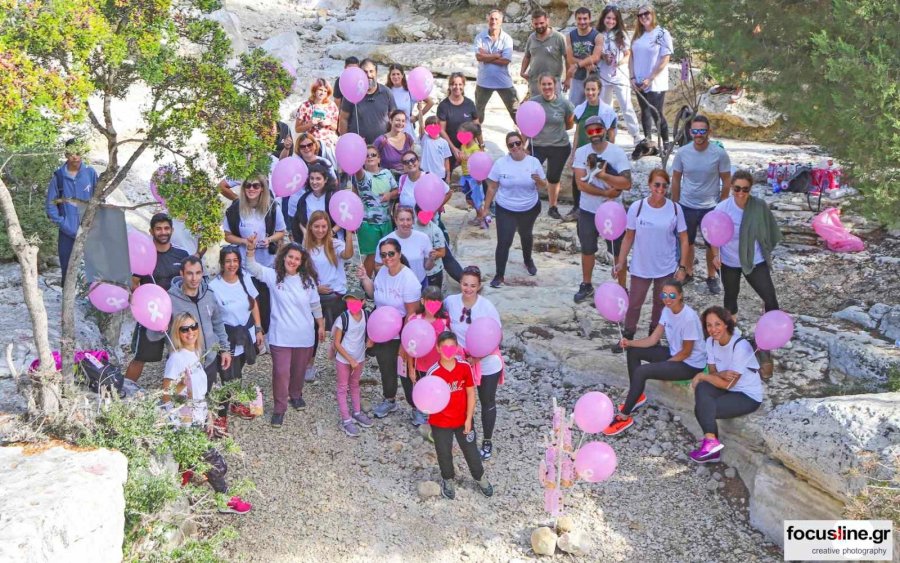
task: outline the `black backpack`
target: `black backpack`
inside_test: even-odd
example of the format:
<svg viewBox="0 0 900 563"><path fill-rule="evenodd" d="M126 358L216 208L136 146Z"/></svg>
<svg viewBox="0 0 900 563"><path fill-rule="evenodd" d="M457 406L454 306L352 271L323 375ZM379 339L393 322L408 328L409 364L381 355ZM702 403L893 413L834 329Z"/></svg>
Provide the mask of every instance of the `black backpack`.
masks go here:
<svg viewBox="0 0 900 563"><path fill-rule="evenodd" d="M240 215L239 200L235 200L227 209L225 215L227 223L229 228L229 232L236 236L240 236ZM276 216L278 205L274 200L265 217L265 228L267 237L273 236L275 229ZM279 246L278 242L273 242L268 245L268 249L269 254L276 254Z"/></svg>
<svg viewBox="0 0 900 563"><path fill-rule="evenodd" d="M340 318L340 327L342 332L341 337L341 341L349 325L349 311L346 310L341 313ZM328 350L328 358L331 360L335 360L337 351L334 346L335 339L333 338ZM370 313L368 309L363 308L364 320L367 326ZM372 356L367 348L366 356Z"/></svg>
<svg viewBox="0 0 900 563"><path fill-rule="evenodd" d="M120 368L109 363L105 363L87 352L78 365L83 377L82 383L86 384L90 390L96 393L101 393L101 390L105 390L111 394L116 391L120 399L124 397L125 393L123 389L124 377Z"/></svg>

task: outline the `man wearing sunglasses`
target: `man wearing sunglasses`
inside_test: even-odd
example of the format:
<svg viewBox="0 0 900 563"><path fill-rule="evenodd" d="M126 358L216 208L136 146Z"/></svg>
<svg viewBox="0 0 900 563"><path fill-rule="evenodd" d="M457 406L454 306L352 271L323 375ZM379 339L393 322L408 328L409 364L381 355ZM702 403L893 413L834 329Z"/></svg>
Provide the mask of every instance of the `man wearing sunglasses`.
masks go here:
<svg viewBox="0 0 900 563"><path fill-rule="evenodd" d="M681 204L687 226L688 244L687 269L685 283L690 283L693 279L694 259L696 234L704 216L715 208L719 202L729 198L731 187L731 163L727 152L720 145L710 142L711 129L708 117L701 115L695 115L691 122L692 143L681 147L676 153L673 164L672 187L672 200ZM707 275L706 280L708 290L715 295L721 292L716 270L713 264L714 251L707 243L706 256Z"/></svg>

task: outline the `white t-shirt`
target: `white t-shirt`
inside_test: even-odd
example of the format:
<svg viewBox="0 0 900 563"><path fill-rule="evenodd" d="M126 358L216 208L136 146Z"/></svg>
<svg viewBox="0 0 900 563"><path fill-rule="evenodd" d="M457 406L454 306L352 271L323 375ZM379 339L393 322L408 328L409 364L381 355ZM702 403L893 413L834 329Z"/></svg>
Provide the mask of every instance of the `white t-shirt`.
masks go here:
<svg viewBox="0 0 900 563"><path fill-rule="evenodd" d="M741 267L739 252L739 248L740 232L744 210L739 207L734 201L732 197L730 197L716 205L715 209L724 212L731 218L734 225L734 232L731 239L724 245L720 249L720 256L722 264L730 267L737 268ZM765 261L759 242L755 242L754 259L754 266Z"/></svg>
<svg viewBox="0 0 900 563"><path fill-rule="evenodd" d="M635 234L630 265L630 273L642 278L653 279L669 276L675 272L677 267L676 249L677 239L675 232L681 233L687 230L683 210L680 206L667 199L661 208L655 209L648 202L648 197L632 203L628 209L626 229L635 230Z"/></svg>
<svg viewBox="0 0 900 563"><path fill-rule="evenodd" d="M257 250L255 254L256 261L260 264L267 267L273 267L275 259L275 255L269 253L265 245L262 241L266 238L265 215L261 213L254 213L249 217L245 219L242 215L239 220L239 233L231 233L243 238L247 239L250 235L255 234L257 239ZM282 232L286 230L285 221L280 209L276 209L275 216L275 228L274 232ZM243 245L239 247L243 264L247 264L246 249ZM227 218L223 218L222 227L225 233L230 233L230 227Z"/></svg>
<svg viewBox="0 0 900 563"><path fill-rule="evenodd" d="M617 122L618 117L614 108L601 99L598 99L597 110L596 115L601 118L602 121L607 129L611 128L613 124ZM588 102L585 101L575 107L574 114L576 121L580 121L588 107Z"/></svg>
<svg viewBox="0 0 900 563"><path fill-rule="evenodd" d="M455 294L444 299L444 306L450 319L450 329L457 337L460 346L466 347L466 336L470 323L465 322L469 315L463 316L462 294ZM471 310L471 320L483 317L489 317L494 319L502 325L499 314L494 305L486 298L479 296ZM484 357L480 362L481 371L483 375L490 375L500 372L502 368L502 360L497 354ZM461 316L464 320L460 321Z"/></svg>
<svg viewBox="0 0 900 563"><path fill-rule="evenodd" d="M386 266L377 272L374 279L374 302L377 308L384 306L392 307L399 311L404 318L407 314L405 304L419 301L421 297L421 283L409 267L403 267L397 275L391 276Z"/></svg>
<svg viewBox="0 0 900 563"><path fill-rule="evenodd" d="M592 170L588 168L587 159L590 154L597 154L607 162L607 170L615 169L619 174L630 169L630 161L622 148L612 143L608 143L603 153L595 153L591 144L584 145L576 150L572 164L573 168L584 169L589 175ZM621 191L615 199L581 192L579 208L587 213L596 213L599 206L607 201L621 201ZM590 183L601 189L608 189L607 185L601 180L595 177Z"/></svg>
<svg viewBox="0 0 900 563"><path fill-rule="evenodd" d="M755 401L762 402L763 398L763 388L759 373L760 367L751 344L745 340L735 343L741 335L740 331L736 329L730 340L725 346L721 345L710 336L706 343L707 362L715 366L718 373L731 370L739 372L741 376L738 380L728 391L734 392L742 392Z"/></svg>
<svg viewBox="0 0 900 563"><path fill-rule="evenodd" d="M600 36L603 46L603 54L611 53L614 57L614 62L612 65L606 62L605 56L601 57L599 65L599 76L603 79L604 83L617 84L628 84L630 74L628 62L625 56L630 52L631 33L626 31L624 34L624 46L620 47L617 41L615 32L601 32Z"/></svg>
<svg viewBox="0 0 900 563"><path fill-rule="evenodd" d="M428 225L422 225L416 220L413 226L414 230L422 233L429 237L433 249L437 250L447 246L445 237L435 220L429 221ZM426 272L427 277L443 271L443 258L437 258L432 268Z"/></svg>
<svg viewBox="0 0 900 563"><path fill-rule="evenodd" d="M186 386L179 396L188 397L188 389L190 389L190 399L188 403L194 423L203 425L207 423L208 410L205 398L207 390L207 376L199 356L195 351L184 349L169 353L164 372L164 379L173 380L177 386L184 377ZM180 423L177 412L174 412L173 422Z"/></svg>
<svg viewBox="0 0 900 563"><path fill-rule="evenodd" d="M638 83L649 77L659 64L662 58L674 52L672 38L668 31L657 25L651 32L646 32L631 44L634 74ZM656 92L668 91L669 87L668 69L663 69L650 84L649 91Z"/></svg>
<svg viewBox="0 0 900 563"><path fill-rule="evenodd" d="M353 318L353 315L347 312L348 320L348 325L342 336L341 344L344 349L352 358L358 362L363 362L365 359L366 345L366 326L365 313L360 311L360 318L358 321ZM335 352L335 361L345 364L350 364L339 352ZM333 333L339 329L344 330L339 316L335 321L332 331Z"/></svg>
<svg viewBox="0 0 900 563"><path fill-rule="evenodd" d="M251 316L251 311L247 297L248 293L253 298L258 297L258 292L249 274L243 271L239 273L243 279L246 293L239 280L229 284L220 276L215 278L209 284L209 288L213 291L224 324L231 326L246 326ZM241 344L235 347L234 356L242 355L245 349ZM252 328L247 330L252 343L255 339Z"/></svg>
<svg viewBox="0 0 900 563"><path fill-rule="evenodd" d="M667 307L663 308L659 323L665 327L665 334L669 347L670 357L677 354L684 348L684 340L693 341L693 347L690 356L683 361L691 366L701 370L706 366L707 354L703 343L703 333L700 319L696 312L690 307L685 305L681 312L677 314Z"/></svg>
<svg viewBox="0 0 900 563"><path fill-rule="evenodd" d="M332 264L325 253L323 247L319 246L308 250L317 271L320 285L326 285L330 286L333 292L344 294L347 290L347 285L346 272L344 266L344 260L340 255L344 251L346 246L344 241L337 238L331 239L336 257L337 265Z"/></svg>
<svg viewBox="0 0 900 563"><path fill-rule="evenodd" d="M299 275L288 275L278 284L277 275L274 269L261 266L257 263L252 261L247 264L250 272L258 279L266 284L270 291L271 306L270 329L267 338L269 344L283 347L302 348L314 346L316 325L313 318L312 305L321 302L315 285L309 288L304 287Z"/></svg>
<svg viewBox="0 0 900 563"><path fill-rule="evenodd" d="M421 151L421 169L425 172L435 174L440 178L444 178L446 173L445 164L445 159L453 156L448 142L442 137L433 140L426 132L420 137Z"/></svg>
<svg viewBox="0 0 900 563"><path fill-rule="evenodd" d="M523 212L532 209L538 201L538 189L531 175L538 174L540 178L546 179L546 175L540 163L534 156L526 155L521 161L516 161L509 155L505 155L494 162L488 178L499 184L495 199L496 204L507 210L515 212Z"/></svg>
<svg viewBox="0 0 900 563"><path fill-rule="evenodd" d="M414 193L415 186L418 181L422 179L421 175L418 180L414 181L406 175L402 175L398 183L400 188L399 197L399 203L401 206L414 208L416 204ZM448 193L450 190L449 186L443 181L443 168L441 168L442 171L437 176L443 186L444 194Z"/></svg>
<svg viewBox="0 0 900 563"><path fill-rule="evenodd" d="M425 260L433 249L431 239L424 233L416 230L412 230L409 237L401 239L396 230L381 239L376 247L375 259L376 263L382 263L380 251L381 242L389 238L394 238L400 243L403 256L409 261L409 267L418 279L420 284L426 277L426 271L424 265Z"/></svg>

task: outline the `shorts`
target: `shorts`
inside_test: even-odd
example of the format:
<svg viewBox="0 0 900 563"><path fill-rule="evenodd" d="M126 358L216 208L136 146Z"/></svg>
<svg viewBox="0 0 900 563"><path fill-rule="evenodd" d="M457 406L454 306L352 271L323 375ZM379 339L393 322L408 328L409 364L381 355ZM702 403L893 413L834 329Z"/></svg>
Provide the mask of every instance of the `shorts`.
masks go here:
<svg viewBox="0 0 900 563"><path fill-rule="evenodd" d="M579 209L577 221L577 234L581 248L581 254L587 256L596 254L599 248L598 243L600 236L595 224L595 214ZM607 251L613 253L614 257L618 258L625 232L613 241L606 240Z"/></svg>
<svg viewBox="0 0 900 563"><path fill-rule="evenodd" d="M534 152L534 157L538 159L542 165L547 160L547 181L551 184L559 183L564 168L572 149L571 144L561 146L533 146Z"/></svg>
<svg viewBox="0 0 900 563"><path fill-rule="evenodd" d="M132 338L131 348L134 355L133 360L144 362L158 362L162 361L166 341L165 337L157 341L152 341L147 338L147 329L139 324L136 323Z"/></svg>
<svg viewBox="0 0 900 563"><path fill-rule="evenodd" d="M389 221L380 224L370 223L364 221L360 226L357 233L360 254L364 256L376 254L378 242L393 231L393 224Z"/></svg>
<svg viewBox="0 0 900 563"><path fill-rule="evenodd" d="M706 214L715 209L715 207L703 209L695 209L683 206L682 207L687 228L688 241L690 245L694 245L695 243L697 233L703 218Z"/></svg>

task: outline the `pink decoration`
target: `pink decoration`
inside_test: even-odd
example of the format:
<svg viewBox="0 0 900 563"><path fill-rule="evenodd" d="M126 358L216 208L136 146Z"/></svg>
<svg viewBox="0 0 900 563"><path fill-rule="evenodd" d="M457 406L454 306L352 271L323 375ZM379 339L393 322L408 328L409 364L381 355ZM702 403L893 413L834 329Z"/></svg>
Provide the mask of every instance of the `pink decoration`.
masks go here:
<svg viewBox="0 0 900 563"><path fill-rule="evenodd" d="M157 261L157 254L156 249L150 236L133 230L129 230L127 237L130 267L133 274L141 276L153 274Z"/></svg>
<svg viewBox="0 0 900 563"><path fill-rule="evenodd" d="M473 133L469 131L457 131L457 139L463 146L467 145L471 142L474 137Z"/></svg>
<svg viewBox="0 0 900 563"><path fill-rule="evenodd" d="M436 212L444 203L445 193L443 183L436 175L428 173L423 173L415 183L414 192L414 198L419 207L424 211Z"/></svg>
<svg viewBox="0 0 900 563"><path fill-rule="evenodd" d="M782 347L789 342L793 334L794 328L794 323L790 315L780 310L773 310L767 312L759 318L755 330L754 335L757 347L761 350L771 351Z"/></svg>
<svg viewBox="0 0 900 563"><path fill-rule="evenodd" d="M817 235L824 239L827 248L832 251L839 252L859 252L865 249L863 241L858 237L849 232L840 219L840 210L836 208L828 208L812 219L812 226Z"/></svg>
<svg viewBox="0 0 900 563"><path fill-rule="evenodd" d="M114 313L128 308L129 304L129 292L125 288L112 284L95 282L89 291L88 297L90 302L99 310L106 313Z"/></svg>
<svg viewBox="0 0 900 563"><path fill-rule="evenodd" d="M589 392L580 397L576 403L574 410L574 417L576 425L583 431L587 433L596 433L600 432L608 427L614 418L614 407L612 402L606 394L595 391Z"/></svg>
<svg viewBox="0 0 900 563"><path fill-rule="evenodd" d="M516 113L516 124L524 136L533 138L539 134L545 125L546 119L546 114L544 108L540 103L533 101L528 101L521 104Z"/></svg>
<svg viewBox="0 0 900 563"><path fill-rule="evenodd" d="M474 357L481 358L489 355L495 351L500 345L502 338L502 330L500 324L494 319L490 317L481 317L473 320L466 333L466 343L469 354Z"/></svg>
<svg viewBox="0 0 900 563"><path fill-rule="evenodd" d="M401 343L405 351L414 358L420 358L430 353L435 348L436 342L436 335L431 323L423 319L415 319L407 323L403 328L401 334Z"/></svg>
<svg viewBox="0 0 900 563"><path fill-rule="evenodd" d="M434 83L434 79L432 73L425 67L420 66L411 70L407 75L407 84L410 95L413 101L421 101L427 99L431 93Z"/></svg>
<svg viewBox="0 0 900 563"><path fill-rule="evenodd" d="M364 306L364 302L356 299L350 299L346 301L346 305L348 310L351 314L356 314L362 311Z"/></svg>
<svg viewBox="0 0 900 563"><path fill-rule="evenodd" d="M291 156L278 161L272 172L272 187L274 194L278 197L288 197L302 189L305 185L308 175L308 168L303 159L297 156Z"/></svg>
<svg viewBox="0 0 900 563"><path fill-rule="evenodd" d="M388 306L381 306L371 313L367 326L367 332L369 337L376 343L383 343L393 339L399 335L403 322L403 318L399 311L392 307Z"/></svg>
<svg viewBox="0 0 900 563"><path fill-rule="evenodd" d="M576 453L574 466L578 476L582 479L588 482L595 483L601 482L609 478L615 470L617 465L617 461L615 453L611 447L605 443L599 442L589 442L581 447Z"/></svg>
<svg viewBox="0 0 900 563"><path fill-rule="evenodd" d="M433 300L427 300L424 304L425 309L432 315L435 315L439 311L442 306L442 302Z"/></svg>
<svg viewBox="0 0 900 563"><path fill-rule="evenodd" d="M422 225L427 225L433 218L436 212L430 211L422 211L420 210L417 214L417 218Z"/></svg>
<svg viewBox="0 0 900 563"><path fill-rule="evenodd" d="M425 131L431 138L436 139L440 136L441 130L441 126L438 124L425 125Z"/></svg>
<svg viewBox="0 0 900 563"><path fill-rule="evenodd" d="M104 364L109 363L109 355L107 351L100 349L94 349L92 350L76 350L73 359L75 364L79 363L89 354ZM52 355L54 359L55 367L57 371L62 370L62 365L61 356L59 351L53 351ZM36 371L40 366L40 359L35 359L29 366L29 371Z"/></svg>
<svg viewBox="0 0 900 563"><path fill-rule="evenodd" d="M483 181L487 179L493 166L493 160L487 152L480 151L471 155L468 160L468 166L469 174L477 181Z"/></svg>
<svg viewBox="0 0 900 563"><path fill-rule="evenodd" d="M594 222L598 233L605 239L610 241L618 239L624 232L626 228L627 216L625 209L621 203L614 201L607 201L600 206L595 214Z"/></svg>
<svg viewBox="0 0 900 563"><path fill-rule="evenodd" d="M361 169L365 163L367 146L365 140L359 135L355 133L345 133L338 138L335 149L335 154L338 164L342 170L348 174L355 174Z"/></svg>
<svg viewBox="0 0 900 563"><path fill-rule="evenodd" d="M132 295L131 310L136 321L150 330L159 331L167 330L171 317L171 300L167 292L159 286L152 284L145 284L137 288Z"/></svg>
<svg viewBox="0 0 900 563"><path fill-rule="evenodd" d="M459 354L459 346L455 345L444 345L440 347L440 353L444 355L444 356L448 358L455 357Z"/></svg>
<svg viewBox="0 0 900 563"><path fill-rule="evenodd" d="M359 67L349 67L344 69L339 78L339 87L345 99L354 104L359 103L365 96L369 88L369 79L365 72Z"/></svg>
<svg viewBox="0 0 900 563"><path fill-rule="evenodd" d="M418 409L426 414L436 414L445 409L450 399L450 388L445 380L437 376L427 376L417 381L413 389L413 401Z"/></svg>
<svg viewBox="0 0 900 563"><path fill-rule="evenodd" d="M354 232L359 229L364 217L363 205L360 197L351 190L340 190L334 193L329 204L329 212L334 223L350 232Z"/></svg>
<svg viewBox="0 0 900 563"><path fill-rule="evenodd" d="M556 488L547 488L544 492L544 508L550 515L555 517L560 515L562 506L562 497L561 490Z"/></svg>
<svg viewBox="0 0 900 563"><path fill-rule="evenodd" d="M705 241L711 245L717 247L721 247L731 240L734 234L734 224L731 218L724 211L714 210L706 214L701 221L701 232Z"/></svg>
<svg viewBox="0 0 900 563"><path fill-rule="evenodd" d="M616 282L608 281L600 285L596 292L594 297L595 305L599 313L606 319L615 323L623 322L629 303L627 292Z"/></svg>

